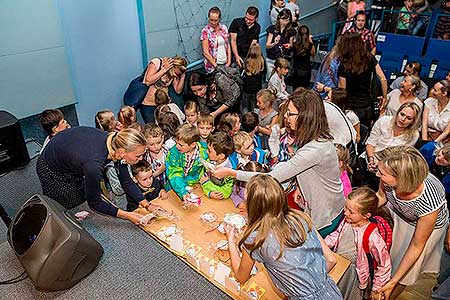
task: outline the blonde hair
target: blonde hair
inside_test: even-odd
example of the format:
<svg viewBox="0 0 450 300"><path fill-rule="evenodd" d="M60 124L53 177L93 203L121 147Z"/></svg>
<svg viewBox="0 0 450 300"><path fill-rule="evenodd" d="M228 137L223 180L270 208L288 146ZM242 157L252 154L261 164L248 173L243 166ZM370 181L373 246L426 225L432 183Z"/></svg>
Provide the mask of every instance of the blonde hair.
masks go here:
<svg viewBox="0 0 450 300"><path fill-rule="evenodd" d="M194 112L198 113L199 111L199 106L197 102L193 101L187 101L184 106L184 110L186 111L187 110L194 110Z"/></svg>
<svg viewBox="0 0 450 300"><path fill-rule="evenodd" d="M130 152L134 151L137 147L142 146L146 146L146 140L142 132L132 128L126 128L119 132L111 133L108 135L112 137L110 145L113 151L115 151L120 148L125 150L126 152Z"/></svg>
<svg viewBox="0 0 450 300"><path fill-rule="evenodd" d="M214 126L214 118L210 113L200 112L197 119L197 125L202 125L202 124Z"/></svg>
<svg viewBox="0 0 450 300"><path fill-rule="evenodd" d="M275 89L273 88L269 88L265 89L261 89L256 95L256 99L259 99L265 103L269 103L272 104L275 102L277 93Z"/></svg>
<svg viewBox="0 0 450 300"><path fill-rule="evenodd" d="M238 131L233 137L233 141L235 145L235 149L238 150L240 150L246 142L247 143L253 140L250 134L244 131Z"/></svg>
<svg viewBox="0 0 450 300"><path fill-rule="evenodd" d="M414 94L422 88L421 85L421 81L419 77L415 75L409 75L405 77L405 79L409 77L411 80L411 85L415 86L414 87L412 91L413 93Z"/></svg>
<svg viewBox="0 0 450 300"><path fill-rule="evenodd" d="M175 132L175 138L177 141L179 140L184 142L189 145L193 143L198 142L200 139L200 135L198 130L196 126L189 124L184 124L177 128Z"/></svg>
<svg viewBox="0 0 450 300"><path fill-rule="evenodd" d="M250 46L245 63L245 74L248 75L256 75L264 71L265 66L265 62L263 57L262 54L261 48L259 44L255 43Z"/></svg>
<svg viewBox="0 0 450 300"><path fill-rule="evenodd" d="M335 144L335 146L337 153L339 162L342 162L343 164L343 170L345 170L352 175L353 171L350 166L350 162L351 158L350 157L350 153L348 149L344 146L340 144Z"/></svg>
<svg viewBox="0 0 450 300"><path fill-rule="evenodd" d="M173 66L168 72L170 77L172 78L176 78L177 76L175 73L175 68L177 68L183 73L185 73L187 69L187 61L184 57L176 56L174 57L173 58Z"/></svg>
<svg viewBox="0 0 450 300"><path fill-rule="evenodd" d="M407 143L411 142L413 140L420 125L421 120L420 115L421 117L421 108L414 102L406 102L401 105L397 111L397 112L394 118L392 118L391 125L393 129L395 125L398 117L401 111L407 108L411 108L415 114L414 121L406 128L404 133L403 134L405 137L404 141Z"/></svg>
<svg viewBox="0 0 450 300"><path fill-rule="evenodd" d="M440 153L438 152L442 152L442 154L446 160L450 162L450 144L445 144L440 147L436 147L436 149L433 154L437 156Z"/></svg>
<svg viewBox="0 0 450 300"><path fill-rule="evenodd" d="M136 112L134 108L130 106L123 106L119 112L118 114L118 118L119 122L121 122L124 127L125 128L126 128L131 125L131 124L136 122Z"/></svg>
<svg viewBox="0 0 450 300"><path fill-rule="evenodd" d="M312 222L310 217L306 214L300 211L289 208L284 190L279 182L270 176L265 174L257 174L246 184L247 196L248 226L239 242L239 249L243 246L252 252L261 247L270 233L274 235L280 246L280 250L276 259L279 259L282 255L285 247L294 248L301 246L307 239L308 232L312 231ZM258 233L252 245L245 243L249 235L254 232Z"/></svg>
<svg viewBox="0 0 450 300"><path fill-rule="evenodd" d="M115 123L115 118L114 113L110 110L103 110L98 112L97 112L95 116L95 124L96 128L100 129L103 131L110 132L114 131Z"/></svg>
<svg viewBox="0 0 450 300"><path fill-rule="evenodd" d="M395 189L397 193L412 193L420 186L428 175L429 171L428 164L418 150L411 146L397 146L395 147L391 147L379 152L376 152L375 155L378 160L383 166L389 174L396 178L396 185Z"/></svg>
<svg viewBox="0 0 450 300"><path fill-rule="evenodd" d="M377 213L379 200L377 196L375 191L368 187L359 187L351 192L347 197L347 199L358 204L360 208L358 211L362 216L369 213L374 217Z"/></svg>
<svg viewBox="0 0 450 300"><path fill-rule="evenodd" d="M287 59L280 57L278 58L277 58L274 64L274 67L270 76L270 78L276 73L278 69L283 68L289 68L289 61Z"/></svg>

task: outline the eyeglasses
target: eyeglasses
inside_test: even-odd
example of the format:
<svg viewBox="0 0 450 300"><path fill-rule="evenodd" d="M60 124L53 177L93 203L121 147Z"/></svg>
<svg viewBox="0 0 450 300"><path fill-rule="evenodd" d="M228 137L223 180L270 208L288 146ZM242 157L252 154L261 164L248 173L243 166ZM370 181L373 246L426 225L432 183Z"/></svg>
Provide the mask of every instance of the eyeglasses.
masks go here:
<svg viewBox="0 0 450 300"><path fill-rule="evenodd" d="M285 112L285 114L287 117L296 116L300 114L298 113L293 113L288 110Z"/></svg>

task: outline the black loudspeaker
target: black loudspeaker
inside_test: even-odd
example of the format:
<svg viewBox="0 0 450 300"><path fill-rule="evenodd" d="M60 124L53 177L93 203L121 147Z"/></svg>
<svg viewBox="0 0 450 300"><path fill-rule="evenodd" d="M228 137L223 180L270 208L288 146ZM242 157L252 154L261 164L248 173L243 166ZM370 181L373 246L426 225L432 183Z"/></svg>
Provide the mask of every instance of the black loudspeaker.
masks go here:
<svg viewBox="0 0 450 300"><path fill-rule="evenodd" d="M36 288L42 291L55 291L70 288L94 270L103 254L103 248L94 238L79 225L59 203L47 197L39 195L33 195L21 208L13 219L8 229L8 241Z"/></svg>
<svg viewBox="0 0 450 300"><path fill-rule="evenodd" d="M23 135L18 119L11 114L5 111L0 111L0 174L11 170L15 168L25 166L30 160L30 158L26 146Z"/></svg>

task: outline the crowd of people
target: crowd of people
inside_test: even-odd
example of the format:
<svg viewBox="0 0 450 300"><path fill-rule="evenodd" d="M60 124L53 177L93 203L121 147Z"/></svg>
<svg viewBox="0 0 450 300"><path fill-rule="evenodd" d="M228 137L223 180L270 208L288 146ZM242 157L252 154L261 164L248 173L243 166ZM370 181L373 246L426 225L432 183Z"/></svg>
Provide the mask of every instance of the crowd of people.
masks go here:
<svg viewBox="0 0 450 300"><path fill-rule="evenodd" d="M187 61L180 56L153 58L135 84L127 89L125 104L117 114L110 110L98 111L94 118L96 128L82 126L70 128L59 109L48 109L41 114L41 124L49 136L36 165L44 194L70 209L86 201L97 212L139 223L142 216L134 212L138 206L153 210L152 199L168 197L167 192L173 190L183 202L188 200L190 186L199 185L207 198L223 201L232 201L249 222L241 238L230 225L226 229L232 267L239 282L247 282L255 260L264 263L275 285L290 299L393 299L405 286L414 284L422 272L440 272L439 284L450 274L450 233L448 229L450 189L450 144L446 144L450 131L450 73L430 89L419 77L421 64L411 61L405 68L404 75L392 83L389 90L387 79L374 56L376 46L373 33L365 27L366 15L359 11L364 2L358 0L349 7L349 17L356 17L356 26L343 34L322 62L315 81L311 84L311 59L316 50L309 28L299 22L300 9L294 0L274 0L270 15L272 23L267 29L266 54L262 53L259 40L258 8L249 6L244 17L233 20L229 30L221 21L221 9L213 6L208 13L208 22L201 34L205 72L195 71L187 77ZM327 274L335 262L332 251L350 260L351 264L337 286ZM126 195L127 207L120 207L114 201L120 195ZM137 121L137 110L141 112L145 125ZM377 93L376 76L381 84L381 93ZM356 165L361 179L356 181Z"/></svg>

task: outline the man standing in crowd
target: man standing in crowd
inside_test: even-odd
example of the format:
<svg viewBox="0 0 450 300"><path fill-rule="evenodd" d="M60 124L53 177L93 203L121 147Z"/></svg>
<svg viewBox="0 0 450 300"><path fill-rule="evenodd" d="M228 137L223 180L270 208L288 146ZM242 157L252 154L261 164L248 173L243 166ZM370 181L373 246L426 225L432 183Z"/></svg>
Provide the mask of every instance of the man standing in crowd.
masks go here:
<svg viewBox="0 0 450 300"><path fill-rule="evenodd" d="M376 53L376 44L374 35L371 30L370 30L365 27L366 23L366 15L363 11L359 11L361 12L358 12L355 18L355 26L348 30L348 32L356 32L360 34L363 41L368 49L371 53L373 55L377 54Z"/></svg>
<svg viewBox="0 0 450 300"><path fill-rule="evenodd" d="M259 11L255 6L248 7L246 12L245 17L239 18L234 19L231 24L229 30L231 38L231 46L234 59L239 68L243 68L245 59L247 55L249 49L252 43L258 42L258 38L260 33L261 27L257 22Z"/></svg>

